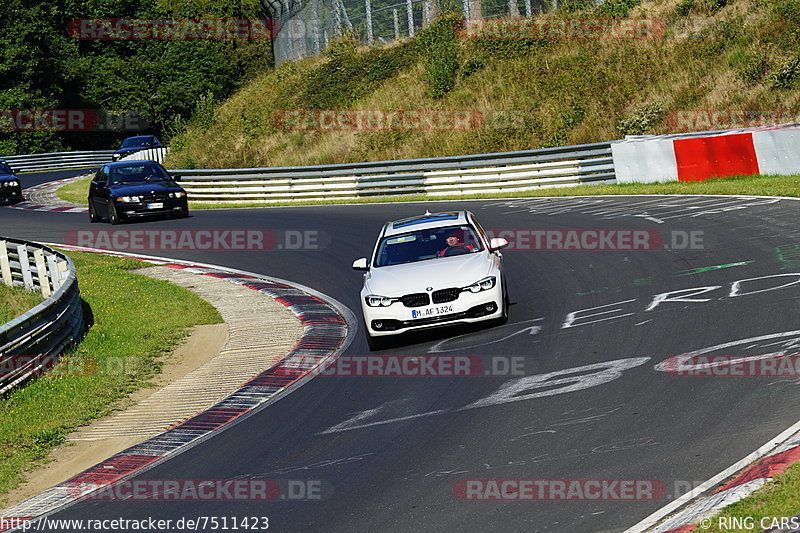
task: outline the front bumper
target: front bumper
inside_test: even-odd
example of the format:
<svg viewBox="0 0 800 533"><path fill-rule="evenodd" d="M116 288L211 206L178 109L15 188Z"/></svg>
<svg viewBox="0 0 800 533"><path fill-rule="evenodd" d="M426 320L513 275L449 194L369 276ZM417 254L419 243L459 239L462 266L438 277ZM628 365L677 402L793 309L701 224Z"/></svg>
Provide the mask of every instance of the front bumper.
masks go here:
<svg viewBox="0 0 800 533"><path fill-rule="evenodd" d="M439 304L433 304L425 307L440 307L452 305L453 311L422 318L412 318L412 312L415 308L406 307L400 302L396 302L387 307L371 307L365 304L363 293L361 299L362 311L368 331L371 336L384 336L401 334L405 332L465 323L472 323L496 319L502 315L503 309L503 290L500 281L492 289L476 293L462 292L455 301Z"/></svg>
<svg viewBox="0 0 800 533"><path fill-rule="evenodd" d="M0 202L5 202L18 201L22 199L21 186L15 187L0 187Z"/></svg>
<svg viewBox="0 0 800 533"><path fill-rule="evenodd" d="M181 212L183 210L188 209L188 201L186 197L178 198L160 200L156 201L123 203L119 202L115 203L115 206L119 215L127 218L152 216L169 214ZM162 203L164 207L153 209L148 208L147 204Z"/></svg>

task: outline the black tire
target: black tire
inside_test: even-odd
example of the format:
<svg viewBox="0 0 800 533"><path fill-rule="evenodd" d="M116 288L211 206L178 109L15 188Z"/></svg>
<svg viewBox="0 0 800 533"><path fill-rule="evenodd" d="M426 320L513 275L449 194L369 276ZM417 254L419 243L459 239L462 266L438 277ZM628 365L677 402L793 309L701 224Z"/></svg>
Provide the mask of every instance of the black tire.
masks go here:
<svg viewBox="0 0 800 533"><path fill-rule="evenodd" d="M117 225L123 222L122 218L117 212L116 208L113 203L110 206L109 216L109 220L112 225Z"/></svg>
<svg viewBox="0 0 800 533"><path fill-rule="evenodd" d="M492 325L497 326L503 325L507 323L509 319L509 306L510 304L508 296L504 276L501 280L503 290L502 293L502 300L501 304L502 308L502 312L501 316L496 319Z"/></svg>
<svg viewBox="0 0 800 533"><path fill-rule="evenodd" d="M183 206L180 210L176 216L178 218L187 218L189 217L189 213L188 206Z"/></svg>
<svg viewBox="0 0 800 533"><path fill-rule="evenodd" d="M97 216L93 206L93 202L89 201L89 207L88 205L89 215L89 219L90 223L95 223L99 222L99 217Z"/></svg>

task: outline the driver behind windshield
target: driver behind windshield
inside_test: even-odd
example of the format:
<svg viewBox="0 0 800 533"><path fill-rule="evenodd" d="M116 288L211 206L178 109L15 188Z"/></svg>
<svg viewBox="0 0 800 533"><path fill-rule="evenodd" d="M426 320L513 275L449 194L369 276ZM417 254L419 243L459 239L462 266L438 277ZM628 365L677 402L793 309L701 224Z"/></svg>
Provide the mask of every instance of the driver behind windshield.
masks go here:
<svg viewBox="0 0 800 533"><path fill-rule="evenodd" d="M122 167L111 169L112 184L127 183L133 183L166 181L169 179L160 168L154 165L140 165L136 166Z"/></svg>
<svg viewBox="0 0 800 533"><path fill-rule="evenodd" d="M475 246L471 244L467 244L463 242L464 235L463 230L453 230L448 235L445 240L448 246L442 250L438 254L439 257L443 257L449 255L453 255L465 253L468 253L475 250Z"/></svg>

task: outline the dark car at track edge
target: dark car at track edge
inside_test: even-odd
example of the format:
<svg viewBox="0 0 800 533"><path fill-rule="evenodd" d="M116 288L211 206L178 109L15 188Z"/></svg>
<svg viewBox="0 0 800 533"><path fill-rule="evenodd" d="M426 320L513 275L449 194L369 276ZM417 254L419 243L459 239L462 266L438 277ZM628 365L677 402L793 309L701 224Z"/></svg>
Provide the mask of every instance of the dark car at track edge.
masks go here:
<svg viewBox="0 0 800 533"><path fill-rule="evenodd" d="M96 222L105 217L114 225L132 218L162 215L170 215L181 218L188 217L188 201L185 190L178 185L179 176L171 176L167 170L156 161L124 161L103 165L92 179L88 197L90 222Z"/></svg>
<svg viewBox="0 0 800 533"><path fill-rule="evenodd" d="M163 148L164 146L159 140L158 138L152 135L143 135L141 136L129 137L124 140L121 145L112 155L112 162L115 162L127 156L143 150L158 148Z"/></svg>
<svg viewBox="0 0 800 533"><path fill-rule="evenodd" d="M22 200L21 185L19 178L15 175L15 171L4 160L0 160L0 203L13 203Z"/></svg>

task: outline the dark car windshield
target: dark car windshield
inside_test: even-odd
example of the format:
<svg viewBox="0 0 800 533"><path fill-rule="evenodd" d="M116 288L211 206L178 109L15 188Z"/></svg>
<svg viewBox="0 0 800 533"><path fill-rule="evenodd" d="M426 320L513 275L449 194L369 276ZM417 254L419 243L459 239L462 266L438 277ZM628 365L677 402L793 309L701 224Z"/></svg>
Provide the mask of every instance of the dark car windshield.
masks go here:
<svg viewBox="0 0 800 533"><path fill-rule="evenodd" d="M160 165L152 163L141 163L137 164L131 164L123 166L113 167L109 171L111 185L133 183L158 182L171 181L171 179L166 171Z"/></svg>
<svg viewBox="0 0 800 533"><path fill-rule="evenodd" d="M482 245L473 228L467 225L436 228L405 233L383 238L378 247L375 263L376 267L389 266L426 260L478 252L482 250Z"/></svg>
<svg viewBox="0 0 800 533"><path fill-rule="evenodd" d="M139 147L146 146L150 146L154 139L150 137L132 137L124 140L121 146L123 148Z"/></svg>
<svg viewBox="0 0 800 533"><path fill-rule="evenodd" d="M0 162L0 174L11 174L13 173L11 169L8 165L8 164L4 162Z"/></svg>

